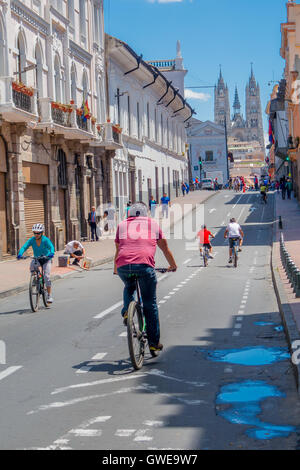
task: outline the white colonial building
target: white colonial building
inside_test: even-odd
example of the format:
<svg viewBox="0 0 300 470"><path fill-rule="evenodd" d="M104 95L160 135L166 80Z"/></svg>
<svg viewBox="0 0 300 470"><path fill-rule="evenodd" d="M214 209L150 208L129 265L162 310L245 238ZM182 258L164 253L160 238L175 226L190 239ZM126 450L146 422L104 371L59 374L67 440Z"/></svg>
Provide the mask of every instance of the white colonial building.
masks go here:
<svg viewBox="0 0 300 470"><path fill-rule="evenodd" d="M133 201L142 200L147 204L152 194L157 202L165 191L171 199L178 195L181 181L188 179L187 141L186 128L187 122L191 117L193 111L176 88L172 85L158 68L142 60L142 56L138 56L127 44L113 37L106 35L107 68L109 88L109 116L112 122L116 125L114 129L118 133L118 125L122 130L123 148L117 151L113 161L113 183L115 203L121 215L124 214L124 208L129 200Z"/></svg>
<svg viewBox="0 0 300 470"><path fill-rule="evenodd" d="M121 148L121 135L113 135L111 123L107 122L103 12L103 0L24 0L0 0L0 256L15 252L31 233L32 223L44 222L48 233L57 248L62 248L67 240L87 236L87 216L91 206L112 201L111 163L115 148ZM83 118L83 104L87 104Z"/></svg>
<svg viewBox="0 0 300 470"><path fill-rule="evenodd" d="M199 159L202 159L202 164L201 179L208 177L218 177L219 184L226 184L228 179L227 172L227 154L225 134L225 127L210 121L202 122L194 118L190 122L188 130L188 141L190 148L190 160L193 179L196 178L200 179L200 172ZM220 175L222 175L223 183L220 182Z"/></svg>

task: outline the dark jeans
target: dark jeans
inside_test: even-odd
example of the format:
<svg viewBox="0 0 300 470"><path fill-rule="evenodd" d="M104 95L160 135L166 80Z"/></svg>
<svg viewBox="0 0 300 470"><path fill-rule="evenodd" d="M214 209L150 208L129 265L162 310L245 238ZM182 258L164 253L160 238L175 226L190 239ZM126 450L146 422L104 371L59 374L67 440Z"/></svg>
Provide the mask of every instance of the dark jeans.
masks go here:
<svg viewBox="0 0 300 470"><path fill-rule="evenodd" d="M92 240L94 240L94 236L96 237L96 241L98 241L98 238L96 230L97 226L96 222L90 222L91 232L91 236Z"/></svg>
<svg viewBox="0 0 300 470"><path fill-rule="evenodd" d="M119 267L117 270L119 275L125 286L123 293L123 297L124 305L121 313L124 314L128 309L130 302L134 300L135 284L135 280L132 276L134 273L138 278L143 304L143 311L146 319L147 331L149 345L156 345L159 343L160 335L159 316L156 297L156 292L157 280L155 270L147 264L133 264Z"/></svg>

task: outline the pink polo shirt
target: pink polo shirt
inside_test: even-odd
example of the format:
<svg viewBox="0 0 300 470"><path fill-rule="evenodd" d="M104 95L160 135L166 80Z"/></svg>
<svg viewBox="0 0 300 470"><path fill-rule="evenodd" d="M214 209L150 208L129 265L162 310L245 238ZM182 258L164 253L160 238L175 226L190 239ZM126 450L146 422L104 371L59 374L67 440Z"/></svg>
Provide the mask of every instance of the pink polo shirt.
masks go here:
<svg viewBox="0 0 300 470"><path fill-rule="evenodd" d="M118 225L115 242L119 244L119 250L116 262L117 268L129 264L145 264L155 268L154 256L156 251L157 240L164 238L161 229L155 220L147 217L129 217Z"/></svg>

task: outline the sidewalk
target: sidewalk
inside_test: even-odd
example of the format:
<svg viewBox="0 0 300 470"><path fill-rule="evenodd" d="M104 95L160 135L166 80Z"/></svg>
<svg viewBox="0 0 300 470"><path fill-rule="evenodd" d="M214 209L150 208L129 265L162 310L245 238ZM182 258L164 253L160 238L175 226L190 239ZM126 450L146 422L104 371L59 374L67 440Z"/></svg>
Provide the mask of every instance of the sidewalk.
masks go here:
<svg viewBox="0 0 300 470"><path fill-rule="evenodd" d="M280 234L283 233L285 246L290 256L298 268L300 268L300 206L297 200L292 196L291 200L282 200L281 194L274 194L275 200L275 222L273 236L273 243L271 267L272 267L273 280L276 294L291 353L295 352L295 346L299 350L300 342L300 298L296 298L296 296L287 277L280 258ZM294 366L298 390L300 394L300 365L294 364ZM279 229L278 221L280 216L282 220L282 230ZM294 341L299 341L299 344L293 346Z"/></svg>
<svg viewBox="0 0 300 470"><path fill-rule="evenodd" d="M29 269L30 259L18 261L14 259L0 262L0 299L27 289L29 280ZM92 259L92 266L96 266L110 261L113 259L115 251L114 237L103 236L96 242L83 242L86 252L86 256ZM198 191L191 192L184 197L182 196L171 201L172 205L177 204L183 207L184 204L194 205L190 211L194 209L196 204L201 204L217 193L209 191ZM58 267L58 256L64 252L59 250L55 255L52 267L52 274L51 278L53 281L67 277L77 272L81 272L82 269L71 265L68 267L62 268ZM166 231L174 224L181 219L181 215L176 215L172 218L161 220L162 224L162 230Z"/></svg>

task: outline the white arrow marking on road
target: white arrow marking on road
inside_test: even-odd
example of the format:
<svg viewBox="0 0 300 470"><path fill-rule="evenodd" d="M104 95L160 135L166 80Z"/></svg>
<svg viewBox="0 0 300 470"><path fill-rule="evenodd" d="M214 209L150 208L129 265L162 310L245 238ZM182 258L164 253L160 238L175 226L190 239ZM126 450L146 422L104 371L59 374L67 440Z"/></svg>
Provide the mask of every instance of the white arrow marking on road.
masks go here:
<svg viewBox="0 0 300 470"><path fill-rule="evenodd" d="M0 373L0 380L4 379L5 378L13 373L19 369L23 367L21 366L12 366L8 368L7 369Z"/></svg>
<svg viewBox="0 0 300 470"><path fill-rule="evenodd" d="M78 384L73 385L56 389L52 392L51 391L51 395L52 395L64 392L68 390L87 387L104 384L109 383L113 383L121 381L144 377L148 374L144 373L141 373L143 374L137 374L133 376L118 377L116 378L104 379L96 381L86 383Z"/></svg>

